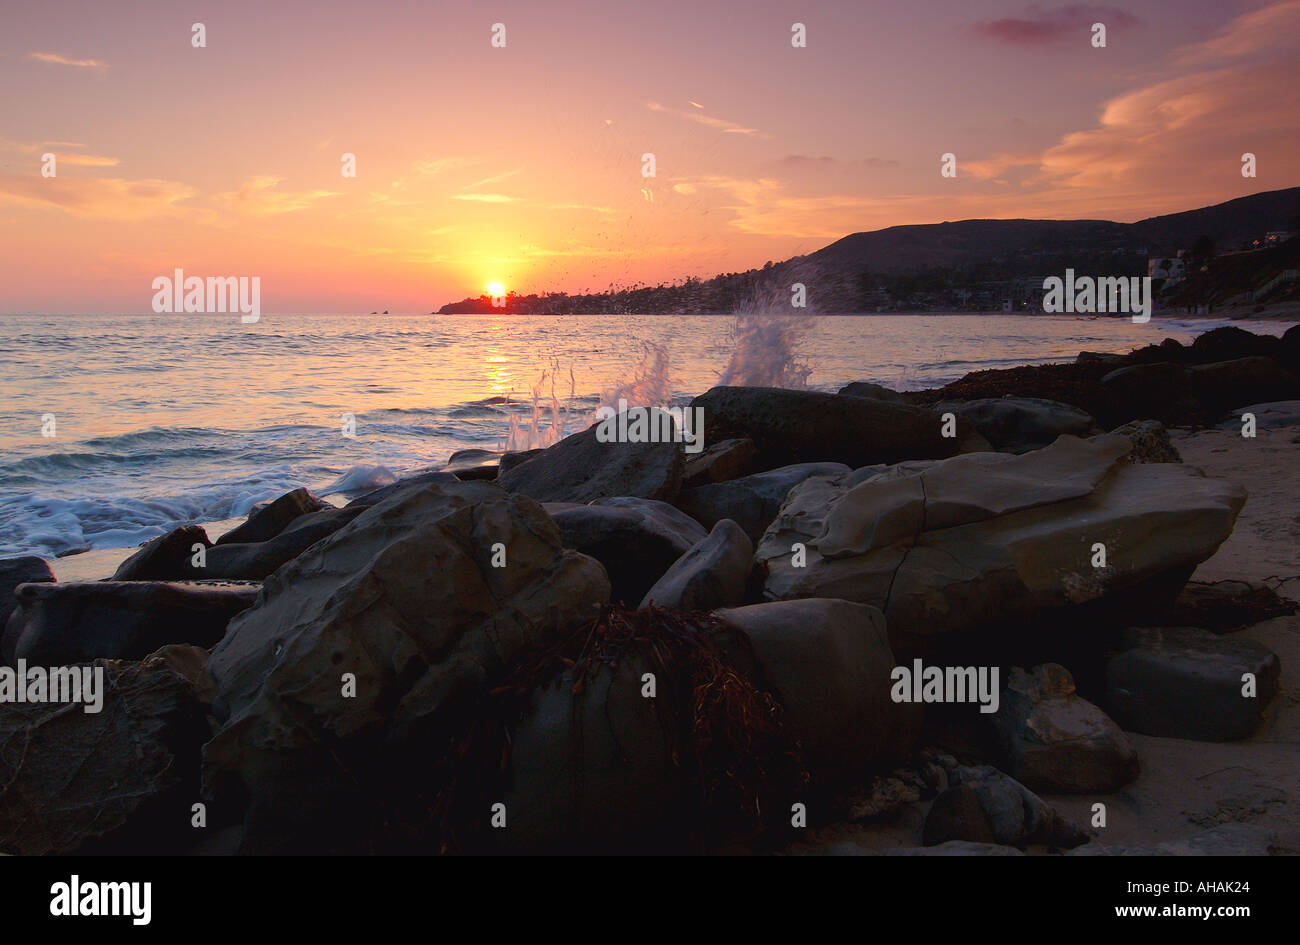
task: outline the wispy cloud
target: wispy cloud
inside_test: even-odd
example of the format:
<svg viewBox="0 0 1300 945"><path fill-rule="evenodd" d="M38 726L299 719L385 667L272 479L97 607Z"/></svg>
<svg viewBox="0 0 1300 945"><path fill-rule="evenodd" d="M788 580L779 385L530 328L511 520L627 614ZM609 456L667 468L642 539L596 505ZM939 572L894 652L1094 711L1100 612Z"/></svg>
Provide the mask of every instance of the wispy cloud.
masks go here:
<svg viewBox="0 0 1300 945"><path fill-rule="evenodd" d="M509 196L495 193L469 193L452 195L452 199L467 201L473 201L489 203L503 203L516 202L520 199Z"/></svg>
<svg viewBox="0 0 1300 945"><path fill-rule="evenodd" d="M107 68L107 63L94 59L74 59L55 53L34 51L30 53L28 58L40 62L83 68Z"/></svg>
<svg viewBox="0 0 1300 945"><path fill-rule="evenodd" d="M237 190L221 194L217 197L229 210L256 215L271 215L302 210L311 206L319 200L339 194L324 190L315 190L299 192L282 192L277 189L284 179L271 175L259 175L243 183Z"/></svg>
<svg viewBox="0 0 1300 945"><path fill-rule="evenodd" d="M733 122L711 116L669 107L657 102L649 102L646 107L653 112L669 114L731 134L738 134L765 138L770 137L757 129L743 126Z"/></svg>
<svg viewBox="0 0 1300 945"><path fill-rule="evenodd" d="M1056 9L1044 9L1036 4L1031 4L1022 16L975 22L975 31L992 40L1018 46L1033 46L1050 44L1087 37L1090 27L1097 22L1104 23L1108 30L1138 26L1144 22L1137 17L1116 7L1075 4Z"/></svg>
<svg viewBox="0 0 1300 945"><path fill-rule="evenodd" d="M34 174L0 175L0 201L55 208L77 217L124 220L136 220L172 213L178 210L177 204L194 196L194 188L179 182L156 179L130 180L113 178L59 177L46 179Z"/></svg>

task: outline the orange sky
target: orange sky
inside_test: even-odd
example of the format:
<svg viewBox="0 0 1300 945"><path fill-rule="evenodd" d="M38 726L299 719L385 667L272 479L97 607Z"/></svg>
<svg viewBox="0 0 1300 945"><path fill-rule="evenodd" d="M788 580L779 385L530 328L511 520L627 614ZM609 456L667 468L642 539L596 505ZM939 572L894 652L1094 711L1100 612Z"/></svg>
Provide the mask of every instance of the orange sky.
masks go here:
<svg viewBox="0 0 1300 945"><path fill-rule="evenodd" d="M576 291L740 270L813 250L847 233L899 224L983 217L1107 218L1128 221L1300 183L1296 64L1300 59L1300 0L1064 5L928 0L875 4L819 2L510 3L338 2L279 4L232 0L196 14L170 3L96 4L49 2L6 11L0 54L0 311L149 311L152 279L182 267L189 275L260 275L264 311L427 311L500 282L517 291ZM1246 150L1257 155L1258 178L1242 179L1239 160ZM1090 46L1090 23L1108 24L1107 48ZM938 174L943 152L958 156L957 180ZM806 24L807 48L790 45L794 22ZM192 23L204 22L207 47L191 46ZM344 152L356 154L357 177L340 174ZM44 153L56 154L57 177L40 175ZM505 48L491 46L493 23L505 23ZM656 155L656 177L641 176L645 152Z"/></svg>

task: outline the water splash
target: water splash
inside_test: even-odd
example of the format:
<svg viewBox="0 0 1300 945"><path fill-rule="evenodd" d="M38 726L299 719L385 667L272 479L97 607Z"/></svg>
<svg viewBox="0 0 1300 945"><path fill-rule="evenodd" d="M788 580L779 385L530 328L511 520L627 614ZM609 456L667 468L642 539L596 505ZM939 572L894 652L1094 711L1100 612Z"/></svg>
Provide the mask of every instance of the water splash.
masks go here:
<svg viewBox="0 0 1300 945"><path fill-rule="evenodd" d="M754 300L737 312L731 331L733 350L730 360L720 375L719 384L723 386L748 386L802 389L807 387L811 368L798 359L798 348L807 330L809 314L791 314L790 291L786 286L769 286L756 289Z"/></svg>
<svg viewBox="0 0 1300 945"><path fill-rule="evenodd" d="M558 362L553 362L551 370L544 370L537 384L532 387L530 411L523 421L515 412L510 414L507 438L501 449L505 451L522 451L552 446L568 435L568 427L572 410L571 406L576 394L576 385L572 368L568 370L569 392L568 399L563 402L559 399L556 389L556 380L560 373ZM549 381L549 396L544 395Z"/></svg>
<svg viewBox="0 0 1300 945"><path fill-rule="evenodd" d="M617 407L622 400L629 406L652 407L669 405L672 393L669 377L669 355L667 349L658 343L646 342L643 356L627 378L603 389L600 399L600 406Z"/></svg>

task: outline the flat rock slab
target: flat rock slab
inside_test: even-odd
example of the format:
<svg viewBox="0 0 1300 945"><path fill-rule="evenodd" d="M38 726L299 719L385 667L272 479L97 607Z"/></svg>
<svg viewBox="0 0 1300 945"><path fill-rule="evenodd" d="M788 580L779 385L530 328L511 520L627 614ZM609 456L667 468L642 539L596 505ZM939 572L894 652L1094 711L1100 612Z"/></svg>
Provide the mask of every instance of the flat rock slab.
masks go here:
<svg viewBox="0 0 1300 945"><path fill-rule="evenodd" d="M508 492L525 494L540 502L564 502L587 503L597 499L626 496L672 501L680 488L684 464L682 444L674 442L644 443L600 442L597 437L599 424L571 436L508 470L503 464L497 483Z"/></svg>
<svg viewBox="0 0 1300 945"><path fill-rule="evenodd" d="M12 635L15 658L25 659L30 665L68 665L96 659L140 659L166 644L186 643L209 648L221 640L232 617L253 605L260 591L256 584L186 583L141 581L22 585L17 592L19 605L6 628L6 636Z"/></svg>
<svg viewBox="0 0 1300 945"><path fill-rule="evenodd" d="M1254 416L1256 429L1273 429L1300 425L1300 400L1289 400L1264 403L1258 403L1236 408L1231 411L1231 417L1218 425L1218 429L1240 431L1243 427L1242 416L1248 413Z"/></svg>
<svg viewBox="0 0 1300 945"><path fill-rule="evenodd" d="M813 477L841 477L850 474L849 467L839 463L822 462L794 464L727 481L683 489L677 500L677 506L710 529L723 519L730 519L740 525L753 542L759 541L767 527L776 516L785 498L794 487Z"/></svg>
<svg viewBox="0 0 1300 945"><path fill-rule="evenodd" d="M1238 638L1219 636L1197 628L1134 628L1123 633L1123 651L1109 660L1105 669L1106 708L1123 728L1149 735L1207 741L1230 741L1248 737L1258 727L1265 709L1278 692L1281 667L1277 655L1260 643ZM1243 696L1244 674L1254 675L1255 696Z"/></svg>

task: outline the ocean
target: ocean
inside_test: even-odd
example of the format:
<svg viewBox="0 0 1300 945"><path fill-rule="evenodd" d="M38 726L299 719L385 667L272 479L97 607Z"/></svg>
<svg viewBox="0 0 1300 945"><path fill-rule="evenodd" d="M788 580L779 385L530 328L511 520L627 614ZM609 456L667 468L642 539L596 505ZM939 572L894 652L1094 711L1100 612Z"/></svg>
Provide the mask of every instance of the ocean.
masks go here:
<svg viewBox="0 0 1300 945"><path fill-rule="evenodd" d="M726 377L735 384L806 375L807 387L832 391L851 381L872 380L901 390L935 387L975 370L1073 359L1080 350L1120 352L1171 337L1187 342L1219 321L1157 319L1139 326L1127 319L1008 315L903 315L811 317L752 332L725 316L439 316L265 315L255 324L242 324L238 315L28 315L0 315L0 556L35 554L50 557L88 548L129 548L179 525L241 517L254 505L302 485L337 501L420 468L442 465L456 449L541 445L586 427L602 398L641 393L652 403L683 403ZM1248 323L1254 332L1282 333L1291 323Z"/></svg>

